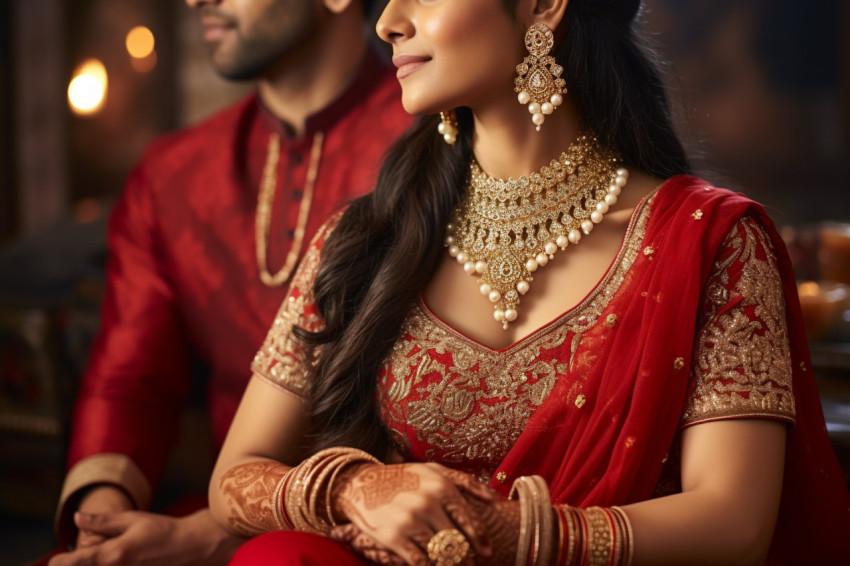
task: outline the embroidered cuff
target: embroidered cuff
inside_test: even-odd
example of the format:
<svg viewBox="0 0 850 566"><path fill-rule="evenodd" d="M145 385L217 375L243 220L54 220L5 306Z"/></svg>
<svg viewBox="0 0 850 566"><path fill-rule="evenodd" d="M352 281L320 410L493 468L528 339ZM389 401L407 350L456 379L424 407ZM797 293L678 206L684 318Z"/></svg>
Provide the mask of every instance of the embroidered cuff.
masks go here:
<svg viewBox="0 0 850 566"><path fill-rule="evenodd" d="M89 489L98 485L112 485L124 490L138 509L147 509L151 500L151 488L149 482L136 464L127 455L116 453L101 453L84 459L76 463L66 475L55 518L54 528L59 543L64 547L72 547L76 541L77 529L73 521L73 516L83 496Z"/></svg>

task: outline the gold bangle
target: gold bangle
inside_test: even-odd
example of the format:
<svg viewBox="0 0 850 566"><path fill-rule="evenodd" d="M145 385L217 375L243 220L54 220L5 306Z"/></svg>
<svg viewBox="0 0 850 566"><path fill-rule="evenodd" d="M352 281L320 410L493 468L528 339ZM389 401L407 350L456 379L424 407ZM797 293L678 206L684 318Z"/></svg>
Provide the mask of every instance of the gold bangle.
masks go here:
<svg viewBox="0 0 850 566"><path fill-rule="evenodd" d="M603 509L599 507L591 507L584 510L584 515L587 521L587 562L588 566L609 566L611 558L612 548L612 529L607 515Z"/></svg>
<svg viewBox="0 0 850 566"><path fill-rule="evenodd" d="M544 479L539 476L523 476L515 480L510 493L510 499L516 494L520 500L521 518L515 565L520 566L543 564L549 564L551 559L553 540L552 509L548 487Z"/></svg>
<svg viewBox="0 0 850 566"><path fill-rule="evenodd" d="M283 512L284 500L283 491L294 469L290 467L280 479L273 493L273 503L272 501L273 518L279 530L290 530L294 527L287 521Z"/></svg>
<svg viewBox="0 0 850 566"><path fill-rule="evenodd" d="M515 566L527 566L533 533L531 529L533 520L533 512L530 499L527 492L527 486L524 477L520 477L515 480L512 486L509 498L519 500L521 513L520 520L520 529L517 541L517 553L515 559Z"/></svg>
<svg viewBox="0 0 850 566"><path fill-rule="evenodd" d="M634 539L633 530L629 518L623 509L617 506L610 507L610 509L620 521L621 533L624 539L623 550L623 555L620 564L622 566L631 566L634 554Z"/></svg>
<svg viewBox="0 0 850 566"><path fill-rule="evenodd" d="M362 450L344 447L333 447L318 452L294 468L292 477L285 487L285 510L294 529L317 534L327 534L333 524L318 514L318 502L324 486L326 491L331 490L331 485L324 485L328 477L334 478L338 470L354 462L364 461L379 463L377 459Z"/></svg>
<svg viewBox="0 0 850 566"><path fill-rule="evenodd" d="M564 563L568 566L573 566L576 562L577 556L581 556L577 547L577 542L580 542L579 536L582 531L582 527L580 519L578 518L576 510L570 507L565 506L564 510L566 522L565 526L568 538L567 553L566 559Z"/></svg>
<svg viewBox="0 0 850 566"><path fill-rule="evenodd" d="M553 506L553 510L556 518L558 531L557 550L554 565L559 566L564 555L563 554L565 542L565 523L562 509L558 506Z"/></svg>
<svg viewBox="0 0 850 566"><path fill-rule="evenodd" d="M552 507L550 493L547 485L544 479L540 476L531 476L535 507L536 511L536 519L538 536L536 540L537 547L534 564L538 564L546 566L550 563L552 553L553 541Z"/></svg>

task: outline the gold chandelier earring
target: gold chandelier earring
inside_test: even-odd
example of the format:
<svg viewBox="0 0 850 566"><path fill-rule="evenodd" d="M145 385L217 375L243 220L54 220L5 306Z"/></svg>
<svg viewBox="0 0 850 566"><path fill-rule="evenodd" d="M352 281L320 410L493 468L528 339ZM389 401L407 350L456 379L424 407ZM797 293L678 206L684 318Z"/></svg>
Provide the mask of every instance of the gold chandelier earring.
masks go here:
<svg viewBox="0 0 850 566"><path fill-rule="evenodd" d="M518 94L518 101L527 107L538 132L546 117L563 103L563 95L567 92L565 80L561 76L563 69L549 53L554 45L554 36L552 30L542 23L536 23L530 26L525 36L525 46L529 53L516 68L515 90Z"/></svg>
<svg viewBox="0 0 850 566"><path fill-rule="evenodd" d="M458 127L456 115L453 109L445 112L440 112L441 121L438 127L438 132L442 135L445 142L450 145L454 145L455 144L458 132Z"/></svg>

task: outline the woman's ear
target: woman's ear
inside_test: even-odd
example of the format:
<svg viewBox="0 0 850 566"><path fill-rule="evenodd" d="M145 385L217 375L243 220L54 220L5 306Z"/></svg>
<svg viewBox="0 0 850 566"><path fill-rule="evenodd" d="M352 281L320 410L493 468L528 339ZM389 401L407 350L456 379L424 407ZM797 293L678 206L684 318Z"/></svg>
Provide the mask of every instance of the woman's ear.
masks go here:
<svg viewBox="0 0 850 566"><path fill-rule="evenodd" d="M527 26L536 23L542 23L554 31L558 28L564 18L569 0L529 0L526 14L527 22Z"/></svg>
<svg viewBox="0 0 850 566"><path fill-rule="evenodd" d="M327 9L334 14L338 15L345 11L354 2L360 0L322 0L322 2Z"/></svg>

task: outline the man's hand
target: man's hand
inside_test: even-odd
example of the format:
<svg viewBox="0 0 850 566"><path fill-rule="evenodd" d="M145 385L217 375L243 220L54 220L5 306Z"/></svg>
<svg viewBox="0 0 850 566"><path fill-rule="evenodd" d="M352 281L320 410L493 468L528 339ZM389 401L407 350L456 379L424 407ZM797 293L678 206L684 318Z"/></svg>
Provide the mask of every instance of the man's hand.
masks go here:
<svg viewBox="0 0 850 566"><path fill-rule="evenodd" d="M115 513L93 514L79 512L75 516L75 521L81 532L85 531L101 538L102 542L79 548L75 551L54 556L48 566L156 565L167 564L175 566L199 564L209 565L226 564L244 540L229 534L214 522L207 508L186 517L178 518L138 511L123 511Z"/></svg>
<svg viewBox="0 0 850 566"><path fill-rule="evenodd" d="M78 508L79 512L87 514L111 514L134 509L134 504L124 491L112 485L102 485L92 489L83 497ZM80 528L77 523L78 531L76 548L80 549L102 543L107 538L102 534Z"/></svg>

